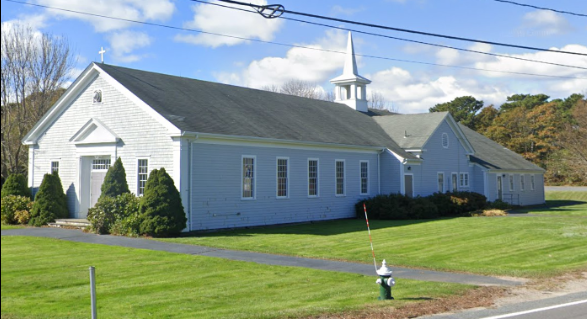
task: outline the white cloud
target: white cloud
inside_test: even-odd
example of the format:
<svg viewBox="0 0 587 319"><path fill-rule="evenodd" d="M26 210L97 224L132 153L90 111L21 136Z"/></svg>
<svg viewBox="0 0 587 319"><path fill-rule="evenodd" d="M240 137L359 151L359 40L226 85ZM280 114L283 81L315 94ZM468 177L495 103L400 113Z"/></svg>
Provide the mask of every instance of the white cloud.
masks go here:
<svg viewBox="0 0 587 319"><path fill-rule="evenodd" d="M571 68L540 63L525 61L502 57L494 57L489 60L485 61L476 62L474 66L480 68L501 71L526 73L550 75L562 76L587 77L587 71L584 69ZM509 56L561 64L587 68L587 57L583 56L559 53L547 52L542 51L540 52L510 55ZM549 49L554 50L567 51L587 54L587 46L575 44L569 44L559 49L555 47ZM527 76L503 73L491 72L483 72L483 75L490 77L525 77Z"/></svg>
<svg viewBox="0 0 587 319"><path fill-rule="evenodd" d="M273 40L275 34L283 24L283 20L277 19L268 19L264 18L260 15L204 4L193 5L194 16L193 20L183 24L185 28L196 29L208 32L231 35L236 37L258 39L265 41L269 41ZM195 35L180 34L175 37L176 41L206 46L214 48L224 45L230 46L240 44L247 41L243 39L226 37L202 33ZM266 0L256 0L250 2L260 5L267 5ZM238 7L239 6L228 4L222 5Z"/></svg>
<svg viewBox="0 0 587 319"><path fill-rule="evenodd" d="M287 52L285 57L267 57L260 60L252 61L246 68L239 72L227 73L218 73L214 74L215 78L220 82L257 88L274 85L279 86L291 79L301 80L316 83L320 83L330 79L330 77L334 77L335 72L342 72L345 54L341 54L300 48L292 48ZM314 48L346 52L347 32L328 30L325 37L321 38L314 44L305 44L302 46Z"/></svg>
<svg viewBox="0 0 587 319"><path fill-rule="evenodd" d="M131 31L125 30L127 31L115 32L108 36L113 54L115 60L123 62L134 62L139 60L143 57L135 54L131 54L134 50L146 47L151 44L152 40L146 33Z"/></svg>
<svg viewBox="0 0 587 319"><path fill-rule="evenodd" d="M32 2L51 7L63 8L75 11L86 12L101 15L140 21L164 21L170 18L175 10L175 6L171 0L106 0L94 1L72 0L36 0ZM70 12L55 10L46 10L43 15L60 18L79 19L91 23L96 31L102 33L127 28L134 24L129 22L77 14Z"/></svg>
<svg viewBox="0 0 587 319"><path fill-rule="evenodd" d="M436 52L437 63L449 65L462 65L485 61L491 60L491 56L478 53L462 51L457 50L448 48L440 48ZM480 43L475 43L466 49L480 52L491 53L492 46L488 44Z"/></svg>
<svg viewBox="0 0 587 319"><path fill-rule="evenodd" d="M527 13L524 17L522 25L519 31L524 35L546 36L563 35L573 30L573 28L567 20L560 14L551 11L543 10L538 10Z"/></svg>
<svg viewBox="0 0 587 319"><path fill-rule="evenodd" d="M455 98L462 96L471 96L484 101L486 105L491 104L500 105L506 97L512 93L508 90L497 86L483 84L476 80L466 79L458 79L453 76L442 76L435 78L431 78L424 76L415 77L409 72L403 69L396 67L395 67L366 76L371 78L372 83L368 88L368 97L371 91L376 91L380 93L401 113L427 113L429 108L439 103L449 102Z"/></svg>
<svg viewBox="0 0 587 319"><path fill-rule="evenodd" d="M351 8L343 7L339 5L334 5L331 10L331 15L342 15L351 16L357 13L365 10L365 8L363 7L355 8Z"/></svg>

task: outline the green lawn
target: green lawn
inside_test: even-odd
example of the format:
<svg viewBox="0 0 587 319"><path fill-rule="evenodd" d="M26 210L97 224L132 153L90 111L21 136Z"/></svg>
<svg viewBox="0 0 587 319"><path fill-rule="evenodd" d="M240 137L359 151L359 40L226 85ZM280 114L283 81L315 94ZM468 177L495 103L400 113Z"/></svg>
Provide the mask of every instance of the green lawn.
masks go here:
<svg viewBox="0 0 587 319"><path fill-rule="evenodd" d="M22 228L25 226L17 225L9 225L1 224L1 230L17 229Z"/></svg>
<svg viewBox="0 0 587 319"><path fill-rule="evenodd" d="M391 265L425 268L429 269L527 277L552 276L566 271L587 268L587 218L571 217L479 217L444 219L429 221L370 221L375 252L380 262L384 257ZM197 236L162 239L166 241L231 249L320 258L355 261L365 263L371 263L371 254L365 220L339 220L334 221L301 225L240 230L201 234Z"/></svg>
<svg viewBox="0 0 587 319"><path fill-rule="evenodd" d="M368 307L383 307L391 304L376 301L379 292L374 277L290 267L270 266L205 257L71 242L44 238L3 236L1 240L1 311L3 319L64 318L90 318L89 280L88 267L95 266L97 276L98 318L292 318L327 313L333 313ZM472 287L463 285L425 282L400 279L393 293L396 298L392 305L401 305L419 300L461 293Z"/></svg>
<svg viewBox="0 0 587 319"><path fill-rule="evenodd" d="M587 192L581 192L555 191L546 193L546 207L539 208L535 208L528 210L524 210L535 214L539 214L563 216L583 216L587 217Z"/></svg>

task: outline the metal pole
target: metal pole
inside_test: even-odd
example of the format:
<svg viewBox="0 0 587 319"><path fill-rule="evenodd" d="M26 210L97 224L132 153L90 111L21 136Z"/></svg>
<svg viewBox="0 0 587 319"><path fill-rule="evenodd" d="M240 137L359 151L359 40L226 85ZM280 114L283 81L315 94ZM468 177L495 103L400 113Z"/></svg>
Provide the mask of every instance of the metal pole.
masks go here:
<svg viewBox="0 0 587 319"><path fill-rule="evenodd" d="M95 276L95 267L91 266L89 267L90 275L91 296L91 309L92 313L91 318L93 319L97 319L97 314L96 297Z"/></svg>

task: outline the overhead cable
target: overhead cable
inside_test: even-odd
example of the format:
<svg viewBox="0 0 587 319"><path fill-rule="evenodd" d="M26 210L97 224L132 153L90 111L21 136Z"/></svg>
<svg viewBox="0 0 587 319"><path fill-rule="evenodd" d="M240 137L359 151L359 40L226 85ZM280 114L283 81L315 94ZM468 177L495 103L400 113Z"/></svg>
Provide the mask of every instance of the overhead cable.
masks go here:
<svg viewBox="0 0 587 319"><path fill-rule="evenodd" d="M322 19L364 26L388 30L403 32L443 38L462 41L482 43L506 47L518 48L536 51L541 51L565 54L587 56L587 54L569 51L556 50L512 44L503 43L491 41L460 37L433 33L414 30L392 27L357 21L342 19L307 13L294 11L283 9L283 13L287 13L295 15L299 15L313 18ZM251 7L257 10L265 9L267 6L256 5L254 4L231 0L216 0L218 1L238 5ZM190 0L192 1L201 2L198 0Z"/></svg>
<svg viewBox="0 0 587 319"><path fill-rule="evenodd" d="M587 17L587 14L578 13L553 9L550 8L540 7L532 5L520 3L512 1L502 0L495 0L493 1L511 4L521 6L533 8L541 10L546 10L555 12L563 14L566 14L578 16Z"/></svg>

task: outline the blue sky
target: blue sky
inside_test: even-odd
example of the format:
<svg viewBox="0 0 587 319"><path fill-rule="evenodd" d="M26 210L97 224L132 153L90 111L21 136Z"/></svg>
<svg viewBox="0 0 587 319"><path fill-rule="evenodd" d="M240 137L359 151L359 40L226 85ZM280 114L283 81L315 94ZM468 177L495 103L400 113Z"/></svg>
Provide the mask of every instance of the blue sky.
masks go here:
<svg viewBox="0 0 587 319"><path fill-rule="evenodd" d="M272 85L278 86L291 79L300 79L318 84L325 92L334 89L328 80L342 73L344 54L283 46L108 19L25 5L1 0L2 29L18 23L26 24L37 31L66 36L78 58L72 78L93 61L100 61L99 51L102 46L106 50L105 63L163 73L256 88ZM508 95L545 93L553 98L564 98L573 93L587 94L587 70L569 68L477 54L354 33L355 50L358 54L438 64L479 68L491 70L561 76L571 78L553 78L471 70L364 57L358 57L359 73L373 81L368 90L379 92L401 113L427 112L428 108L464 95L469 95L499 107ZM291 10L401 28L504 43L577 52L587 54L587 18L518 6L487 0L409 0L333 1L281 0L276 2ZM347 32L283 19L268 20L258 15L185 0L30 0L26 2L47 6L240 37L338 51L345 51ZM369 32L474 50L583 67L587 67L587 56L542 52L452 40L370 28L349 24L288 15L285 16ZM554 1L532 0L533 5L587 14L587 3L579 0L564 0ZM256 0L252 3L267 4L266 0Z"/></svg>

